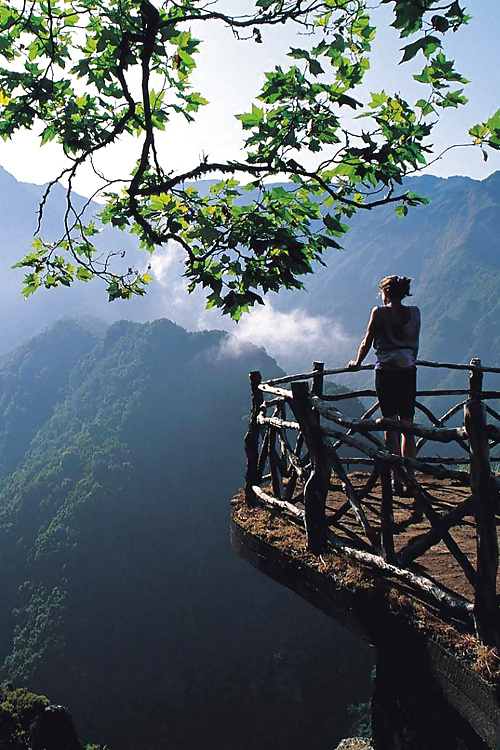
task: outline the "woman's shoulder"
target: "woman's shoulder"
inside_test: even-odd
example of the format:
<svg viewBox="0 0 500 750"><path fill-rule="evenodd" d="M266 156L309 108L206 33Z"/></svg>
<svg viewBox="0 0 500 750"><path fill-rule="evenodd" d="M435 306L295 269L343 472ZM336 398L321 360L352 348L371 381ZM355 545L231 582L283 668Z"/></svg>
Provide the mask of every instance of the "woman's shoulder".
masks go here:
<svg viewBox="0 0 500 750"><path fill-rule="evenodd" d="M383 312L384 308L379 306L374 306L376 307L373 307L370 315L370 319L372 323L377 321L381 319L381 316L383 316Z"/></svg>
<svg viewBox="0 0 500 750"><path fill-rule="evenodd" d="M409 307L410 311L410 317L408 321L413 328L419 330L421 325L421 315L419 307L415 306Z"/></svg>

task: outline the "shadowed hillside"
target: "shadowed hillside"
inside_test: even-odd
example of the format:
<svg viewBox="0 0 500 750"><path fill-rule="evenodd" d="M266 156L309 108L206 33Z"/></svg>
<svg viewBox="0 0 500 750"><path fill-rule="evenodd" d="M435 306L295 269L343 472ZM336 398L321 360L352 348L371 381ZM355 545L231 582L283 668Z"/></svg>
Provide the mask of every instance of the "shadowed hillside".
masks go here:
<svg viewBox="0 0 500 750"><path fill-rule="evenodd" d="M5 388L0 425L0 462L4 475L0 496L0 646L4 677L70 706L80 736L108 743L113 750L178 748L304 748L327 750L349 730L346 706L367 697L371 657L367 648L313 609L236 558L228 544L228 500L241 484L244 472L243 439L249 405L247 372L259 368L267 378L281 372L263 351L250 346L236 354L228 347L227 334L215 331L190 334L165 319L149 324L118 322L105 331L90 331L70 320L60 324L19 350L0 373L10 386ZM311 741L311 722L317 729Z"/></svg>

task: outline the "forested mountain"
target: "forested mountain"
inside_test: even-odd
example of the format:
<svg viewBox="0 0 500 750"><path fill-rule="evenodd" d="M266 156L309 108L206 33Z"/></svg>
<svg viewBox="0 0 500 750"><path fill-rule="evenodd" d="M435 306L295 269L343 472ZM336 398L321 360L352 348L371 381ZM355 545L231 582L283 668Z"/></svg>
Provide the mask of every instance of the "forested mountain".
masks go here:
<svg viewBox="0 0 500 750"><path fill-rule="evenodd" d="M244 472L243 440L249 403L247 371L259 368L266 376L279 375L279 367L259 348L232 350L225 332L190 333L165 319L147 325L122 321L108 327L67 320L22 346L0 370L1 395L0 412L0 650L1 676L70 706L80 738L107 742L112 750L186 748L328 750L348 731L347 705L366 698L371 660L368 648L288 591L259 574L230 551L228 539L228 506L231 495L242 485Z"/></svg>
<svg viewBox="0 0 500 750"><path fill-rule="evenodd" d="M0 256L0 269L2 292L0 296L0 357L13 350L16 346L65 316L95 316L109 323L127 317L141 322L165 316L167 309L163 307L154 290L148 298L146 304L141 306L139 297L129 301L117 300L118 304L109 305L104 284L77 284L70 289L61 286L54 295L44 289L40 295L32 295L27 301L22 294L22 281L25 273L24 269L12 269L12 265L20 260L30 251L37 225L39 204L44 190L43 186L20 183L0 166L0 226L2 241ZM141 264L141 269L148 265L149 259L140 255L134 238L106 227L98 237L104 253L108 251L125 252L125 257L118 262L130 265ZM66 207L64 189L58 184L51 194L44 211L44 236L53 240L61 235ZM100 210L96 203L90 203L89 214ZM86 200L81 198L82 205Z"/></svg>
<svg viewBox="0 0 500 750"><path fill-rule="evenodd" d="M270 304L288 318L259 317L251 329L259 344L265 344L270 356L276 356L276 331L289 338L289 346L280 348L288 370L301 371L317 358L334 366L351 358L364 331L370 310L377 301L377 284L381 277L390 273L413 276L414 303L421 306L423 321L421 357L464 362L477 355L490 364L498 364L500 334L499 295L500 269L497 242L500 226L500 172L481 182L462 177L442 179L431 176L408 179L404 186L429 198L429 205L411 209L406 217L399 221L391 205L355 215L345 241L345 251L330 251L325 255L326 269L318 265L314 276L304 277L308 291L270 295ZM65 314L93 314L109 322L124 317L143 322L165 316L188 328L228 326L238 336L245 330L246 320L238 328L212 310L207 316L201 294L187 295L181 275L184 267L171 247L156 251L158 278L150 287L146 298L108 304L103 286L96 282L48 292L41 290L27 301L20 296L22 272L9 270L9 266L22 256L36 227L37 201L42 188L17 182L0 168L0 225L2 229L0 320L0 353L5 352ZM125 262L133 264L138 256L131 237L106 229L101 236L102 249L127 250ZM46 210L48 229L56 227L62 213L64 196L62 188L57 189ZM301 329L301 318L316 321L314 337L309 328Z"/></svg>
<svg viewBox="0 0 500 750"><path fill-rule="evenodd" d="M371 659L366 648L289 592L267 580L235 557L228 545L228 500L244 481L243 439L249 407L247 371L258 368L268 377L281 371L263 349L233 343L223 331L188 332L168 320L142 323L175 312L177 322L198 320L202 300L194 295L187 306L178 285L182 267L168 265L169 274L144 299L107 305L103 288L93 284L21 299L20 273L8 270L29 245L41 188L20 184L0 169L0 223L3 231L0 368L0 659L2 676L71 706L80 736L108 742L113 750L188 748L255 750L274 748L328 750L348 729L346 705L364 699ZM415 209L402 221L387 207L355 217L343 252L332 252L307 282L308 291L271 297L272 307L285 317L267 324L285 333L287 317L295 325L302 315L321 322L316 359L340 365L354 354L377 296L377 281L389 272L413 276L414 302L423 309L422 358L463 361L479 355L487 364L500 364L499 263L495 241L500 223L500 175L485 180L421 178L408 181L407 187L428 196L431 205ZM306 333L294 335L287 362L297 371L311 364L304 358ZM29 336L70 312L87 316L79 322L64 320L28 341ZM64 194L56 192L47 216L56 224ZM116 322L108 328L89 314L109 321L125 315L141 322ZM137 256L131 240L120 236L127 245L127 262ZM343 334L335 345L329 330L336 327ZM103 243L117 243L116 236L103 233ZM5 354L18 342L25 342L11 355Z"/></svg>

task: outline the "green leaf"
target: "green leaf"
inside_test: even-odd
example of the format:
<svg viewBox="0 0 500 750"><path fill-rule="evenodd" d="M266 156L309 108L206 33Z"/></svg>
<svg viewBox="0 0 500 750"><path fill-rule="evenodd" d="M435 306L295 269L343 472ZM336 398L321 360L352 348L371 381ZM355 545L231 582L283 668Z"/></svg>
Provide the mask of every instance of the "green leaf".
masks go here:
<svg viewBox="0 0 500 750"><path fill-rule="evenodd" d="M311 59L308 66L310 71L311 75L316 76L320 75L320 74L324 73L324 71L321 65L317 60Z"/></svg>
<svg viewBox="0 0 500 750"><path fill-rule="evenodd" d="M40 44L37 39L37 41L31 43L28 47L29 56L29 60L32 61L38 57L40 53Z"/></svg>
<svg viewBox="0 0 500 750"><path fill-rule="evenodd" d="M400 63L403 63L409 61L421 50L427 58L441 46L441 42L437 37L429 36L425 36L401 49L404 53Z"/></svg>
<svg viewBox="0 0 500 750"><path fill-rule="evenodd" d="M488 136L490 131L488 127L484 125L479 124L469 129L469 134L474 140L475 144L479 144L483 142Z"/></svg>
<svg viewBox="0 0 500 750"><path fill-rule="evenodd" d="M371 92L371 101L368 105L372 108L377 108L383 105L387 102L388 97L384 90L378 93Z"/></svg>
<svg viewBox="0 0 500 750"><path fill-rule="evenodd" d="M42 137L40 142L42 146L48 142L53 140L57 136L57 131L54 126L50 125L44 129L42 133Z"/></svg>
<svg viewBox="0 0 500 750"><path fill-rule="evenodd" d="M323 221L328 230L329 230L336 236L342 236L347 231L348 227L340 221L339 215L333 216L327 213L323 218Z"/></svg>
<svg viewBox="0 0 500 750"><path fill-rule="evenodd" d="M88 269L84 267L80 266L77 270L76 272L76 276L78 280L85 282L87 282L93 279L94 277L93 273Z"/></svg>
<svg viewBox="0 0 500 750"><path fill-rule="evenodd" d="M486 122L487 128L493 133L500 133L500 110L497 110Z"/></svg>
<svg viewBox="0 0 500 750"><path fill-rule="evenodd" d="M435 110L436 111L434 107L430 102L423 99L419 99L416 103L416 107L420 108L422 110L422 114L423 116L427 116L428 114L435 113Z"/></svg>
<svg viewBox="0 0 500 750"><path fill-rule="evenodd" d="M241 121L245 129L249 129L255 127L260 124L263 119L264 115L264 110L260 108L253 104L251 113L235 115L236 119Z"/></svg>

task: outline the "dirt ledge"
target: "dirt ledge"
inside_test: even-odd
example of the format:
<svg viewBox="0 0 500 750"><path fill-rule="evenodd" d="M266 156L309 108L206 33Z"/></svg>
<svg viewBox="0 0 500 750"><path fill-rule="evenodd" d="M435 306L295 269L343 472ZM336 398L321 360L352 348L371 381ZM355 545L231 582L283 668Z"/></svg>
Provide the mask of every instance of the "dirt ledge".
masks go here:
<svg viewBox="0 0 500 750"><path fill-rule="evenodd" d="M362 738L348 738L341 741L335 750L373 750L370 740Z"/></svg>
<svg viewBox="0 0 500 750"><path fill-rule="evenodd" d="M284 555L288 562L320 575L323 580L328 581L330 594L335 598L334 606L339 606L349 618L353 613L360 624L362 631L350 622L343 622L376 645L378 630L385 630L389 622L391 629L403 629L434 643L447 652L489 688L498 689L500 682L500 658L497 651L480 643L473 633L466 631L462 624L445 621L438 616L431 606L415 599L404 585L383 576L364 565L356 563L334 550L316 556L305 549L303 529L262 507L247 508L241 491L233 498L231 521L244 534L250 535L243 543L251 546L250 536L268 545L277 553ZM339 621L346 620L340 613Z"/></svg>

